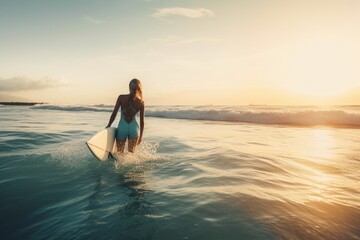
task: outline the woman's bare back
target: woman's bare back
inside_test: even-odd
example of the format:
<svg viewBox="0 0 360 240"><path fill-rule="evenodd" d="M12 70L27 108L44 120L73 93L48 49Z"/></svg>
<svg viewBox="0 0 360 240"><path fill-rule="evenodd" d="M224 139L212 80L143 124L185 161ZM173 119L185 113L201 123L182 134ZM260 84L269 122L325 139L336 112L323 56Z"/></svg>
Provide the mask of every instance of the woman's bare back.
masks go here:
<svg viewBox="0 0 360 240"><path fill-rule="evenodd" d="M120 100L121 110L122 114L127 122L130 123L133 119L136 114L140 111L143 106L143 101L138 98L132 99L129 94L127 95L122 95L120 96Z"/></svg>

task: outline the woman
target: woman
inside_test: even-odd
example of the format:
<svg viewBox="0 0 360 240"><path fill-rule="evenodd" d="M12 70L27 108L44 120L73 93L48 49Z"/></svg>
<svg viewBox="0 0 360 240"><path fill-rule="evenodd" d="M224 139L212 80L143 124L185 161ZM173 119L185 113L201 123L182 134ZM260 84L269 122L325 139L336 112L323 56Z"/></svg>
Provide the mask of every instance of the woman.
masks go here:
<svg viewBox="0 0 360 240"><path fill-rule="evenodd" d="M116 135L117 150L123 154L125 146L126 139L128 139L128 152L134 152L136 145L141 143L144 127L144 108L145 108L143 99L141 82L137 79L132 79L129 84L129 89L130 93L125 95L120 95L117 100L113 111L108 124L106 128L110 127L114 120L120 107L121 107L121 118L118 124ZM140 130L136 118L137 112L140 112Z"/></svg>

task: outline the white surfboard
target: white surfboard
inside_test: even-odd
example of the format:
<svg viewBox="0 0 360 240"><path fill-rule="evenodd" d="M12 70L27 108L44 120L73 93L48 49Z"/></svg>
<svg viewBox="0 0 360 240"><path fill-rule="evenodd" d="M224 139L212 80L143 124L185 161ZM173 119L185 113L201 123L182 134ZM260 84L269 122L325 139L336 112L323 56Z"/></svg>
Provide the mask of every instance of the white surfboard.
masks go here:
<svg viewBox="0 0 360 240"><path fill-rule="evenodd" d="M86 142L87 145L95 157L101 161L104 161L108 159L109 155L109 153L113 153L115 148L114 145L116 144L115 141L115 136L117 128L113 127L108 128L104 129L96 134Z"/></svg>

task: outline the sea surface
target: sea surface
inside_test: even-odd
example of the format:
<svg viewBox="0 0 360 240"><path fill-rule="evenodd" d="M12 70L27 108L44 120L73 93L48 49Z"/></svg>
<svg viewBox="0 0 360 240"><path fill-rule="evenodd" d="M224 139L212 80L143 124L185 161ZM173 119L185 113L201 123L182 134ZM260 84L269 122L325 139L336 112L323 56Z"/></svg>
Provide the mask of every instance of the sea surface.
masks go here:
<svg viewBox="0 0 360 240"><path fill-rule="evenodd" d="M146 110L144 137L135 154L124 153L119 160L98 161L88 149L85 143L89 138L106 126L113 106L107 105L77 105L73 106L40 105L36 106L0 106L0 239L183 239L242 239L246 240L257 239L360 239L360 106L148 106ZM118 116L113 125L117 126Z"/></svg>

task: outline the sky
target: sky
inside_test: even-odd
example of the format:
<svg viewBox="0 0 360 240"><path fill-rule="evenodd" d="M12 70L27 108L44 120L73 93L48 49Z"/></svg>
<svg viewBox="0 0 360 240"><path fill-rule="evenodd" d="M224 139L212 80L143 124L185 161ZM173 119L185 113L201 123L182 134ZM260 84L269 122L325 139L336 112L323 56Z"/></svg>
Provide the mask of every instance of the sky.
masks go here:
<svg viewBox="0 0 360 240"><path fill-rule="evenodd" d="M119 94L128 94L128 83L133 77L142 80L145 104L156 105L196 105L299 104L360 104L360 0L305 0L301 1L285 0L84 0L0 0L0 100L27 100L57 104L113 104Z"/></svg>

